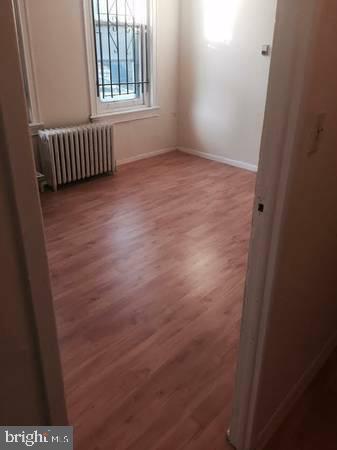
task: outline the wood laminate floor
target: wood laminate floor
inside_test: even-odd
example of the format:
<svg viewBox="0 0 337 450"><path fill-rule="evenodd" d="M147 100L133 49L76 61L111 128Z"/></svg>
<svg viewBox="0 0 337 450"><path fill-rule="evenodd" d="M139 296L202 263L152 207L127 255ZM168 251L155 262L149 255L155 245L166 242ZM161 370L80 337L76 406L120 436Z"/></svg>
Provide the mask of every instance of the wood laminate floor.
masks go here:
<svg viewBox="0 0 337 450"><path fill-rule="evenodd" d="M229 423L235 370L255 179L253 173L175 152L122 167L116 177L107 177L68 187L57 193L47 193L42 196L47 241L70 420L75 427L76 448L80 450L180 450L226 450L230 448L224 437Z"/></svg>

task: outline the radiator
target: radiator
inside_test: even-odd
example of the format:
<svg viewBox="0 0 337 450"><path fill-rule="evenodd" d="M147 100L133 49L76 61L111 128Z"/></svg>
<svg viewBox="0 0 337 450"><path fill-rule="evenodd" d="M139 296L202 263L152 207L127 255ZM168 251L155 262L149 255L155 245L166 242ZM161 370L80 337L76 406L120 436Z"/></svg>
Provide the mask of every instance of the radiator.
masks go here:
<svg viewBox="0 0 337 450"><path fill-rule="evenodd" d="M84 126L62 129L53 129L43 130L39 132L40 143L39 144L41 165L42 171L46 178L48 184L56 192L59 186L78 181L102 174L114 174L116 165L114 156L113 139L113 127L110 125L84 125Z"/></svg>

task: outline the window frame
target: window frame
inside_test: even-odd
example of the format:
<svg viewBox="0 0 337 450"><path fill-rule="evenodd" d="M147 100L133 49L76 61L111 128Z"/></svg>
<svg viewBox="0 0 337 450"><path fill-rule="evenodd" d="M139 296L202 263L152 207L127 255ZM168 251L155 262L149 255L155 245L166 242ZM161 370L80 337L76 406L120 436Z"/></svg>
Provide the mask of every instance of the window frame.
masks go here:
<svg viewBox="0 0 337 450"><path fill-rule="evenodd" d="M41 120L41 117L38 93L36 86L35 66L31 49L32 48L29 27L28 12L25 0L14 0L15 16L19 49L23 79L25 87L26 97L29 119L29 125L32 135L36 135L40 129L44 126Z"/></svg>
<svg viewBox="0 0 337 450"><path fill-rule="evenodd" d="M139 99L120 101L110 101L103 102L97 95L97 78L96 61L95 40L93 22L92 0L83 0L84 21L86 42L89 90L90 96L91 113L90 120L97 121L111 118L117 121L141 119L158 115L159 108L157 105L157 90L156 92L157 78L156 69L157 69L156 34L157 10L157 0L147 0L148 4L148 29L149 47L148 51L149 75L150 82L147 97L144 104L143 99Z"/></svg>

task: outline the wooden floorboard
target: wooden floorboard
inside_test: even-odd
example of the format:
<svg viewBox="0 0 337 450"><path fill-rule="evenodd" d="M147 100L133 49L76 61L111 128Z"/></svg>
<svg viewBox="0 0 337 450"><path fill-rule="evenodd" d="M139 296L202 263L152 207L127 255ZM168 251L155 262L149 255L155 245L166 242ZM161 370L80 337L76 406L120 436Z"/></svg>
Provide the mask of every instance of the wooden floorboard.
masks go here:
<svg viewBox="0 0 337 450"><path fill-rule="evenodd" d="M255 174L221 164L176 152L122 167L116 176L97 179L65 188L57 193L46 193L42 197L46 234L70 420L75 427L76 448L82 450L155 450L228 450L225 435L230 415L239 332L255 179Z"/></svg>

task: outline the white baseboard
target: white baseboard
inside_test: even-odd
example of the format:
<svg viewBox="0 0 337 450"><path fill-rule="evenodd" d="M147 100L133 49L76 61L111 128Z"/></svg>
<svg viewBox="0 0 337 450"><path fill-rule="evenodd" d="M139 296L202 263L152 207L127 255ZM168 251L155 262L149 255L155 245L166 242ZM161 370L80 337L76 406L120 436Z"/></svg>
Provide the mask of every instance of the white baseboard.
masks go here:
<svg viewBox="0 0 337 450"><path fill-rule="evenodd" d="M184 153L190 154L195 156L229 165L250 171L257 172L257 166L247 163L240 161L234 160L224 157L194 150L183 147L173 147L171 148L167 148L145 153L132 157L124 159L117 160L117 167L134 162L154 157L178 150Z"/></svg>
<svg viewBox="0 0 337 450"><path fill-rule="evenodd" d="M174 151L178 150L177 149L176 147L171 147L173 148L167 148L154 151L145 153L132 157L120 160L117 160L117 167L120 166L134 162L142 160L151 158L168 153Z"/></svg>
<svg viewBox="0 0 337 450"><path fill-rule="evenodd" d="M291 390L287 396L273 415L266 426L259 435L257 449L264 448L286 418L299 399L310 385L318 373L327 361L337 346L337 332L327 343L324 347L321 352L306 371L300 379Z"/></svg>
<svg viewBox="0 0 337 450"><path fill-rule="evenodd" d="M210 160L218 162L239 168L254 172L257 172L257 166L252 164L236 160L234 160L221 156L195 150L183 147L178 147L177 149L182 152Z"/></svg>

